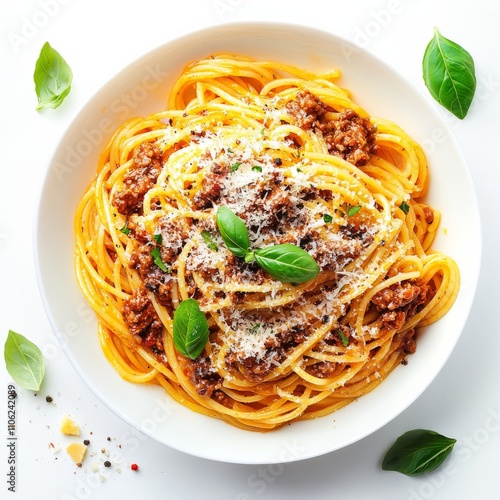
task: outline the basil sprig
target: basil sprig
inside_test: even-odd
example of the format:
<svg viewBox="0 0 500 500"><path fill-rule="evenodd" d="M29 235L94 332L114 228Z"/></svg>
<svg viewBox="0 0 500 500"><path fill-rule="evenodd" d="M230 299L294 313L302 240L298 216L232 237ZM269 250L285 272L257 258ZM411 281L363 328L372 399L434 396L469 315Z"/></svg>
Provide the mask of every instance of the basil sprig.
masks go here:
<svg viewBox="0 0 500 500"><path fill-rule="evenodd" d="M208 322L204 314L200 309L198 302L194 299L186 299L177 308L174 313L173 324L173 336L175 348L183 355L191 359L196 359L202 352L208 340L209 332Z"/></svg>
<svg viewBox="0 0 500 500"><path fill-rule="evenodd" d="M434 34L425 51L422 64L424 81L433 98L461 120L466 116L475 94L476 82L474 62L472 56L461 46L441 35L436 27Z"/></svg>
<svg viewBox="0 0 500 500"><path fill-rule="evenodd" d="M7 371L18 385L24 388L36 391L40 389L45 373L45 360L39 348L24 336L11 330L10 329L4 347L4 357Z"/></svg>
<svg viewBox="0 0 500 500"><path fill-rule="evenodd" d="M321 269L308 252L293 244L283 244L252 250L247 229L243 221L226 206L220 206L217 212L216 218L218 227L225 244L234 255L245 259L249 263L254 261L272 277L277 280L286 283L303 283L316 277Z"/></svg>
<svg viewBox="0 0 500 500"><path fill-rule="evenodd" d="M417 476L434 470L441 465L452 451L456 440L439 434L435 431L420 429L416 429L407 432L400 436L387 452L382 463L382 470L395 471L410 476Z"/></svg>
<svg viewBox="0 0 500 500"><path fill-rule="evenodd" d="M37 110L48 108L58 108L70 92L73 76L72 70L63 57L46 42L42 48L38 59L36 62L34 74L35 89L38 100Z"/></svg>

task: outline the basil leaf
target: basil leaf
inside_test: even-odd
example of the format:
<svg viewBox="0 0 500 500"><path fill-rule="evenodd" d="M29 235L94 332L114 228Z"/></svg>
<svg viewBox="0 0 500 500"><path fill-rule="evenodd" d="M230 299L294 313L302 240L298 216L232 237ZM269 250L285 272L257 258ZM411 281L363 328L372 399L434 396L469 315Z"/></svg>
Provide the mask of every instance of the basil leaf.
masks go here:
<svg viewBox="0 0 500 500"><path fill-rule="evenodd" d="M45 373L45 360L39 348L25 337L9 329L9 331L4 348L4 355L7 371L18 385L27 389L37 391L40 389Z"/></svg>
<svg viewBox="0 0 500 500"><path fill-rule="evenodd" d="M382 470L396 471L409 476L417 476L432 471L442 464L451 452L456 441L455 439L449 438L430 430L416 429L407 432L398 438L392 446L387 452L382 463Z"/></svg>
<svg viewBox="0 0 500 500"><path fill-rule="evenodd" d="M316 277L320 270L318 265L311 256L311 255L296 245L287 243L271 246L266 248L255 250L254 255L257 262L263 269L275 279L283 282L300 283L308 281Z"/></svg>
<svg viewBox="0 0 500 500"><path fill-rule="evenodd" d="M226 206L220 206L217 212L216 219L219 231L228 249L235 255L239 257L245 257L250 248L250 244L248 232L243 221L237 216Z"/></svg>
<svg viewBox="0 0 500 500"><path fill-rule="evenodd" d="M196 359L202 352L208 340L209 332L208 322L203 312L200 310L198 302L194 299L187 299L180 304L175 311L173 321L173 335L175 348L183 355L191 359Z"/></svg>
<svg viewBox="0 0 500 500"><path fill-rule="evenodd" d="M441 35L436 27L432 38L425 51L422 64L423 70L423 79L433 98L461 120L466 116L475 94L476 82L474 62L472 56L461 46Z"/></svg>
<svg viewBox="0 0 500 500"><path fill-rule="evenodd" d="M38 99L37 111L45 108L57 108L64 100L71 90L71 85L73 77L72 70L62 56L46 42L42 48L38 59L36 62L34 74L35 89Z"/></svg>

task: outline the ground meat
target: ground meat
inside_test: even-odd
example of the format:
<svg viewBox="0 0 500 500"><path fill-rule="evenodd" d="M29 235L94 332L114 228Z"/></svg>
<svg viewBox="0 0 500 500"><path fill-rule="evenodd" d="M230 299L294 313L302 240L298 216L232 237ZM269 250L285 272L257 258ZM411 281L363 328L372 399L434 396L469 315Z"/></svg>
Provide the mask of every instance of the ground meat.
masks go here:
<svg viewBox="0 0 500 500"><path fill-rule="evenodd" d="M200 210L210 208L218 201L221 195L224 180L228 175L230 171L230 167L227 165L222 165L215 162L211 167L210 172L203 178L201 188L195 196L193 202L196 209Z"/></svg>
<svg viewBox="0 0 500 500"><path fill-rule="evenodd" d="M407 332L406 333L403 338L401 344L401 349L404 353L408 354L412 354L415 353L416 349L416 333L415 329L412 329Z"/></svg>
<svg viewBox="0 0 500 500"><path fill-rule="evenodd" d="M124 189L115 193L112 202L120 214L127 216L133 213L141 213L142 209L141 206L145 195L155 184L158 176L161 170L161 152L157 145L147 142L142 142L134 151L132 164L123 179Z"/></svg>
<svg viewBox="0 0 500 500"><path fill-rule="evenodd" d="M420 295L421 288L413 282L408 281L392 285L388 288L382 290L372 297L372 302L380 311L387 310L392 311L408 304L414 300Z"/></svg>
<svg viewBox="0 0 500 500"><path fill-rule="evenodd" d="M183 217L174 217L176 218L162 217L158 223L158 230L164 235L162 244L160 250L162 259L165 264L172 264L180 254L184 246L190 235L191 224L191 220Z"/></svg>
<svg viewBox="0 0 500 500"><path fill-rule="evenodd" d="M385 312L380 315L379 319L384 329L394 330L398 330L402 328L406 320L407 314L404 310L397 310L395 311L389 311Z"/></svg>
<svg viewBox="0 0 500 500"><path fill-rule="evenodd" d="M326 104L309 91L307 90L303 90L298 92L294 101L287 103L286 108L288 112L291 116L295 117L297 126L305 130L313 128L318 128L326 112L327 108Z"/></svg>
<svg viewBox="0 0 500 500"><path fill-rule="evenodd" d="M364 246L363 241L356 239L350 240L346 238L339 239L335 238L331 239L323 237L316 231L312 230L301 243L301 247L309 253L320 267L322 271L340 271L350 262L358 257L362 253Z"/></svg>
<svg viewBox="0 0 500 500"><path fill-rule="evenodd" d="M347 325L340 325L335 328L329 331L324 337L323 341L329 345L334 346L343 346L343 339L340 333L350 342L352 337L352 332L351 328Z"/></svg>
<svg viewBox="0 0 500 500"><path fill-rule="evenodd" d="M275 366L283 362L291 351L296 347L305 341L309 333L300 326L294 326L289 331L279 333L265 342L265 350L263 354L259 356L247 355L243 352L239 352L236 348L230 348L226 356L225 361L228 368L239 372L243 372L248 379L256 381L262 380L265 376L269 374Z"/></svg>
<svg viewBox="0 0 500 500"><path fill-rule="evenodd" d="M399 330L403 327L404 323L418 312L420 306L428 302L430 290L426 285L419 286L413 281L405 281L405 282L393 284L389 288L381 290L372 298L371 303L381 313L379 319L382 328Z"/></svg>
<svg viewBox="0 0 500 500"><path fill-rule="evenodd" d="M306 89L298 92L294 100L286 104L287 112L296 119L296 125L305 130L320 131L323 135L330 154L340 157L357 166L365 165L377 151L375 128L368 118L362 117L352 109L345 109L336 119L329 119L327 114L328 106Z"/></svg>
<svg viewBox="0 0 500 500"><path fill-rule="evenodd" d="M143 281L145 288L149 291L154 293L156 298L161 305L166 306L171 306L171 292L174 281L171 275L161 270L154 262L151 251L154 247L151 243L139 245L131 254L129 263L129 267L138 271Z"/></svg>
<svg viewBox="0 0 500 500"><path fill-rule="evenodd" d="M423 209L425 222L428 224L432 224L434 221L434 214L433 210L429 207L428 206L424 206Z"/></svg>
<svg viewBox="0 0 500 500"><path fill-rule="evenodd" d="M335 373L336 368L337 364L327 361L323 361L325 362L320 362L313 365L307 368L307 372L313 376L319 378L327 378L331 376Z"/></svg>
<svg viewBox="0 0 500 500"><path fill-rule="evenodd" d="M351 109L347 109L341 113L338 120L331 121L328 128L332 129L325 134L325 140L327 144L329 153L342 158L347 161L357 166L362 166L368 163L372 155L377 152L377 146L375 140L375 129L369 119L361 117Z"/></svg>
<svg viewBox="0 0 500 500"><path fill-rule="evenodd" d="M163 326L145 289L141 288L136 290L130 298L124 301L121 312L125 323L131 334L142 344L147 347L156 347L158 350L163 351Z"/></svg>
<svg viewBox="0 0 500 500"><path fill-rule="evenodd" d="M197 359L189 361L186 365L184 370L187 377L194 386L198 394L202 396L211 397L213 394L217 401L221 401L221 395L218 393L222 383L222 379L216 370L214 370L211 364L210 358L203 356L199 356Z"/></svg>

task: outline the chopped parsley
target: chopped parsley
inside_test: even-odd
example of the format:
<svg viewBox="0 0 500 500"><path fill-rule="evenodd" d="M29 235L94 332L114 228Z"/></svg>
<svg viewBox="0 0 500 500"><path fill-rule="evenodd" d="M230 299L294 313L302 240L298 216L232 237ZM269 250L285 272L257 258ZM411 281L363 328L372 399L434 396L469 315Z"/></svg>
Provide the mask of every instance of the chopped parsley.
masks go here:
<svg viewBox="0 0 500 500"><path fill-rule="evenodd" d="M258 322L252 325L252 326L248 328L248 333L253 335L256 334L259 329L262 325L262 323Z"/></svg>
<svg viewBox="0 0 500 500"><path fill-rule="evenodd" d="M355 206L349 206L348 210L347 211L348 216L353 216L358 213L361 208L361 205L357 205Z"/></svg>
<svg viewBox="0 0 500 500"><path fill-rule="evenodd" d="M127 226L127 224L126 224L120 229L120 233L121 232L126 235L129 235L131 231Z"/></svg>
<svg viewBox="0 0 500 500"><path fill-rule="evenodd" d="M208 230L204 230L200 233L204 241L211 250L216 251L218 247L213 238L213 236Z"/></svg>
<svg viewBox="0 0 500 500"><path fill-rule="evenodd" d="M241 166L242 162L237 162L233 164L230 168L230 172L234 172Z"/></svg>
<svg viewBox="0 0 500 500"><path fill-rule="evenodd" d="M408 214L410 207L407 203L403 201L399 207L405 214Z"/></svg>
<svg viewBox="0 0 500 500"><path fill-rule="evenodd" d="M156 247L151 251L151 255L153 258L154 263L163 271L169 273L170 271L162 260L161 255L160 248Z"/></svg>
<svg viewBox="0 0 500 500"><path fill-rule="evenodd" d="M339 336L341 338L342 344L345 348L349 343L349 338L344 335L340 329L337 329L336 332Z"/></svg>
<svg viewBox="0 0 500 500"><path fill-rule="evenodd" d="M359 212L362 207L361 205L357 205L353 206L347 203L346 203L344 207L342 207L345 211L345 212L339 208L335 209L335 212L339 213L342 216L346 216L346 215L350 217L355 215Z"/></svg>
<svg viewBox="0 0 500 500"><path fill-rule="evenodd" d="M256 165L254 166L253 166L251 170L253 171L262 172L262 166Z"/></svg>
<svg viewBox="0 0 500 500"><path fill-rule="evenodd" d="M333 217L329 214L323 214L323 219L325 223L331 223L333 221Z"/></svg>

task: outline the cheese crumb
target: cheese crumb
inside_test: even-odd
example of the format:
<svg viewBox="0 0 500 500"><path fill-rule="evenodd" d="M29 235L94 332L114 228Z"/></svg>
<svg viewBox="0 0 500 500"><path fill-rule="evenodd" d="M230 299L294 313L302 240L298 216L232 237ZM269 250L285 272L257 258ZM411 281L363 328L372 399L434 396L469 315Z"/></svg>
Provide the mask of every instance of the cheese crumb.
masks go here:
<svg viewBox="0 0 500 500"><path fill-rule="evenodd" d="M69 417L65 416L62 421L61 424L60 429L63 434L68 435L75 436L79 436L80 434L80 429L78 425Z"/></svg>
<svg viewBox="0 0 500 500"><path fill-rule="evenodd" d="M87 451L87 446L82 443L78 442L73 442L67 446L66 450L69 455L77 465L81 466Z"/></svg>

